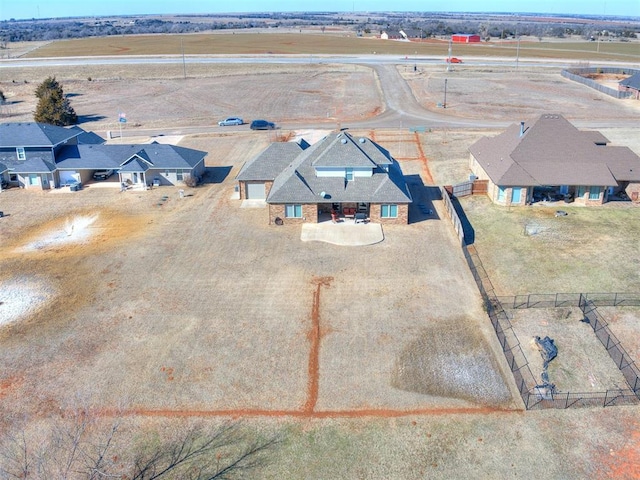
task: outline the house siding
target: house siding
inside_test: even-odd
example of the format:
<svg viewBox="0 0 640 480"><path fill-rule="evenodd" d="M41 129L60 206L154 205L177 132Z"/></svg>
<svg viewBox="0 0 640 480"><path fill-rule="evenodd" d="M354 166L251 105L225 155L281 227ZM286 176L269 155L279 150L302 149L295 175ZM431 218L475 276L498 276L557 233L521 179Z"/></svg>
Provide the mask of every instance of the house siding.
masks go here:
<svg viewBox="0 0 640 480"><path fill-rule="evenodd" d="M409 223L408 213L409 209L409 204L397 204L397 218L381 218L381 204L371 204L370 207L369 217L370 221L374 223L378 223L390 225L405 225Z"/></svg>
<svg viewBox="0 0 640 480"><path fill-rule="evenodd" d="M589 199L590 191L590 187L585 187L585 193L581 196L577 196L577 188L576 191L576 196L574 200L577 205L592 206L601 205L606 202L605 196L607 191L607 187L599 187L600 191L598 200L593 200Z"/></svg>
<svg viewBox="0 0 640 480"><path fill-rule="evenodd" d="M45 190L50 189L55 187L54 179L52 174L42 173L35 174L17 174L18 182L19 186L24 189L41 190ZM36 184L31 184L30 175L35 175Z"/></svg>
<svg viewBox="0 0 640 480"><path fill-rule="evenodd" d="M274 226L276 218L280 218L285 225L295 225L305 223L318 223L318 208L317 204L302 204L302 218L289 218L285 216L285 204L268 204L269 214L269 224Z"/></svg>

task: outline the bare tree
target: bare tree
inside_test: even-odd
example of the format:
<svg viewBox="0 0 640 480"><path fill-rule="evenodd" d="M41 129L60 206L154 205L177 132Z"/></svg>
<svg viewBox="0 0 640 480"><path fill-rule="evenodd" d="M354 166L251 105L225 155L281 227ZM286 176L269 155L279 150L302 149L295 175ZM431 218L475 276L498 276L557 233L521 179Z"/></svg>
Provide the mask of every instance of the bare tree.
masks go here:
<svg viewBox="0 0 640 480"><path fill-rule="evenodd" d="M25 432L22 430L17 434L7 436L1 446L0 451L0 479L24 479L28 478L33 468L33 456L26 438Z"/></svg>
<svg viewBox="0 0 640 480"><path fill-rule="evenodd" d="M141 455L136 459L133 473L130 478L134 480L153 480L169 475L192 480L221 479L231 478L238 473L257 469L265 464L265 454L281 442L278 437L250 441L242 432L238 423L228 423L209 434L205 433L201 427L195 427L180 435L178 439L170 441L160 447L156 447L146 455Z"/></svg>
<svg viewBox="0 0 640 480"><path fill-rule="evenodd" d="M58 421L46 432L44 441L40 441L22 427L17 434L0 437L0 480L55 478L67 480L86 479L95 480L113 478L132 480L152 480L166 478L177 478L190 480L229 479L258 469L266 464L268 452L274 449L281 441L279 437L257 439L237 422L229 422L210 431L200 424L178 431L169 438L161 438L156 431L145 431L140 434L123 436L119 418L108 426L97 421L84 411L79 411L67 415Z"/></svg>

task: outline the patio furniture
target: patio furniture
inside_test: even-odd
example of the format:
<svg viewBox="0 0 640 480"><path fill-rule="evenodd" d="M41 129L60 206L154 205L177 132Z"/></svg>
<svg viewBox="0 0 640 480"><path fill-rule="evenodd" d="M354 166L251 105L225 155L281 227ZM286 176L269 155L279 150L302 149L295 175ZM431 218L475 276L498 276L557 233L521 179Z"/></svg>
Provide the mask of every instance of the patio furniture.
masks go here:
<svg viewBox="0 0 640 480"><path fill-rule="evenodd" d="M353 218L354 217L356 212L356 208L343 208L343 213L344 217L351 218Z"/></svg>
<svg viewBox="0 0 640 480"><path fill-rule="evenodd" d="M366 219L367 217L365 213L356 213L354 217L354 220L355 224L362 223L366 223Z"/></svg>

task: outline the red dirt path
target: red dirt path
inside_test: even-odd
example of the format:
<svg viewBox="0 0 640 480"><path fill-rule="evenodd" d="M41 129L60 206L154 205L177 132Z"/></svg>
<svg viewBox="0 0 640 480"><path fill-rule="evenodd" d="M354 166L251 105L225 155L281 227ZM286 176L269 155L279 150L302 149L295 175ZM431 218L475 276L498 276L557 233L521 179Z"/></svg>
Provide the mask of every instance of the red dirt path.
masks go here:
<svg viewBox="0 0 640 480"><path fill-rule="evenodd" d="M310 342L310 347L308 367L308 387L307 400L303 408L304 413L312 413L315 409L318 397L319 385L319 356L321 335L320 328L320 294L322 286L329 287L333 277L320 277L312 279L312 283L316 285L313 299L311 317L311 328L307 336Z"/></svg>
<svg viewBox="0 0 640 480"><path fill-rule="evenodd" d="M310 281L314 286L311 316L311 327L307 334L310 344L308 367L307 399L301 410L236 409L224 410L149 409L143 408L137 408L120 410L104 409L94 410L93 414L104 417L121 416L172 417L229 417L233 418L248 417L281 417L304 418L342 418L381 417L388 418L421 415L480 414L503 413L517 413L521 410L486 407L430 408L416 409L382 409L364 408L359 410L321 411L316 411L319 390L320 370L319 356L322 336L320 308L322 287L330 287L333 277L315 277Z"/></svg>

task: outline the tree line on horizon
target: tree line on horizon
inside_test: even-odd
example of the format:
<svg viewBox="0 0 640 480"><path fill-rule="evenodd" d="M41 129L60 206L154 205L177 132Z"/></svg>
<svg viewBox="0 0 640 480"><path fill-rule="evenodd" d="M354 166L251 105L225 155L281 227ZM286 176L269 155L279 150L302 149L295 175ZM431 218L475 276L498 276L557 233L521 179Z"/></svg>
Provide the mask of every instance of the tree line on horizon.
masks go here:
<svg viewBox="0 0 640 480"><path fill-rule="evenodd" d="M189 16L204 20L194 21L144 16L112 18L7 20L0 22L0 49L6 48L8 42L31 41L42 41L119 35L200 33L208 31L226 29L281 28L295 28L299 27L341 25L363 34L377 34L383 31L400 31L411 32L411 38L428 38L461 33L480 34L483 39L496 38L507 38L517 35L560 38L571 35L577 35L587 39L596 36L604 36L623 39L637 38L640 27L637 21L619 22L613 23L595 18L585 23L585 19L577 18L573 22L565 17L543 22L521 16L514 20L511 16L487 15L472 15L456 16L452 14L400 13L361 15L341 13L330 14L310 13L267 13L238 15L233 17L212 15Z"/></svg>

